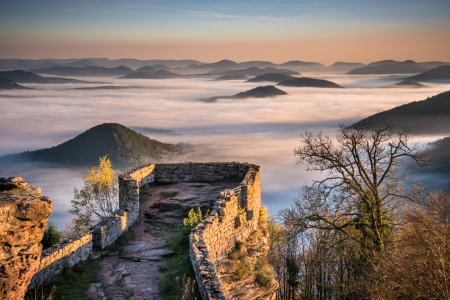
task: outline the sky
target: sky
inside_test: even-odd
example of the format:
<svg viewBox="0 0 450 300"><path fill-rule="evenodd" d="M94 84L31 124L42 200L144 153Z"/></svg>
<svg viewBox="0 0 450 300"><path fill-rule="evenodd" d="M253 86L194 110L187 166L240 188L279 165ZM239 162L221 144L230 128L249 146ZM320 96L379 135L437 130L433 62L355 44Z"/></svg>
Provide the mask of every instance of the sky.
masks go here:
<svg viewBox="0 0 450 300"><path fill-rule="evenodd" d="M229 58L238 62L252 60L268 60L277 63L293 60L314 61L329 64L339 61L367 63L384 59L427 61L433 60L450 61L450 0L382 0L372 1L350 0L278 0L186 1L166 0L162 1L126 0L122 1L86 0L0 0L0 58L77 58L92 57L154 59L196 59L207 63Z"/></svg>

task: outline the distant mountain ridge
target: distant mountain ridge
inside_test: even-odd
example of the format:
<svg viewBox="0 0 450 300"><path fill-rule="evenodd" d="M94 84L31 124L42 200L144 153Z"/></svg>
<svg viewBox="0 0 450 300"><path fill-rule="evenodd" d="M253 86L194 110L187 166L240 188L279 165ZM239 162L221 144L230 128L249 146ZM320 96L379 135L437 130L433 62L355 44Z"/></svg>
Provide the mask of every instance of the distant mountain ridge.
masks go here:
<svg viewBox="0 0 450 300"><path fill-rule="evenodd" d="M274 82L278 83L287 80L296 78L291 76L290 75L278 73L268 73L266 74L260 75L255 77L248 80L246 81L249 82Z"/></svg>
<svg viewBox="0 0 450 300"><path fill-rule="evenodd" d="M77 83L87 83L89 82L72 79L68 78L50 77L46 77L22 70L16 70L14 71L4 71L0 72L0 76L7 78L15 82L20 83L35 83L48 84Z"/></svg>
<svg viewBox="0 0 450 300"><path fill-rule="evenodd" d="M28 89L27 87L20 85L16 83L12 80L11 79L0 76L0 90L4 90L19 89Z"/></svg>
<svg viewBox="0 0 450 300"><path fill-rule="evenodd" d="M443 65L414 76L408 78L405 80L418 81L445 81L450 80L450 65Z"/></svg>
<svg viewBox="0 0 450 300"><path fill-rule="evenodd" d="M277 85L293 87L308 87L327 88L343 88L343 87L333 82L327 80L304 77L300 78L288 79L277 84Z"/></svg>
<svg viewBox="0 0 450 300"><path fill-rule="evenodd" d="M160 76L149 72L134 72L136 73L132 73L119 77L119 79L163 79L167 77Z"/></svg>
<svg viewBox="0 0 450 300"><path fill-rule="evenodd" d="M380 123L386 120L391 121L396 125L409 126L414 134L450 134L450 90L436 95L421 101L417 101L402 105L389 110L378 113L368 117L358 122L357 124L366 122L376 124Z"/></svg>
<svg viewBox="0 0 450 300"><path fill-rule="evenodd" d="M380 88L425 88L429 86L427 86L417 82L411 81L404 81L399 83L391 84Z"/></svg>
<svg viewBox="0 0 450 300"><path fill-rule="evenodd" d="M121 66L113 68L109 68L94 66L90 66L86 67L55 67L39 69L34 69L30 71L42 74L47 74L61 76L113 76L126 75L134 72L134 70L125 66Z"/></svg>
<svg viewBox="0 0 450 300"><path fill-rule="evenodd" d="M274 97L284 95L288 95L287 93L279 89L274 86L263 86L257 87L247 91L238 93L238 94L231 96L217 96L205 99L200 99L200 101L209 103L214 102L215 102L219 99L236 99L255 98L259 98Z"/></svg>
<svg viewBox="0 0 450 300"><path fill-rule="evenodd" d="M418 63L412 60L408 60L401 62L390 60L386 61L382 61L377 63L372 63L368 65L363 67L351 70L346 74L355 75L371 75L394 74L403 74L420 73L429 70L438 66L441 66L447 64L444 62L432 62Z"/></svg>
<svg viewBox="0 0 450 300"><path fill-rule="evenodd" d="M3 158L20 158L35 161L41 161L59 164L66 166L83 167L89 167L97 165L99 158L107 154L115 168L127 168L155 161L173 160L183 154L183 147L179 145L164 143L151 139L124 126L116 123L104 123L91 128L77 136L55 147L32 151L28 151L18 154L3 156Z"/></svg>

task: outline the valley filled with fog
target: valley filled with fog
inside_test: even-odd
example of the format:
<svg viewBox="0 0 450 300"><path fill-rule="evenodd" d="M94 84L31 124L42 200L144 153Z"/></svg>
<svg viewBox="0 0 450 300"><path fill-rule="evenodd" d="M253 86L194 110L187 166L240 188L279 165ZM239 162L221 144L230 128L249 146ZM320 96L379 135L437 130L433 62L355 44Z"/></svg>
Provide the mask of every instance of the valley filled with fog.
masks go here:
<svg viewBox="0 0 450 300"><path fill-rule="evenodd" d="M376 76L320 75L314 74L314 78L328 79L346 88L345 89L321 88L278 87L289 95L270 98L222 99L212 103L197 101L214 96L231 95L271 83L253 83L235 80L231 81L216 81L210 78L169 78L161 80L131 79L118 79L106 77L81 77L76 79L95 82L90 84L26 84L34 90L0 91L1 110L0 115L0 155L55 146L70 139L96 125L107 122L117 123L130 127L144 127L171 130L177 134L159 133L147 136L163 142L192 144L204 161L230 161L254 163L261 166L261 187L263 204L272 211L289 206L301 186L321 177L320 173L306 172L306 165L297 165L293 150L300 145L300 135L307 130L315 132L321 131L334 137L339 124L348 125L381 111L414 101L422 100L450 89L450 84L428 84L429 88L415 89L380 89L379 87L401 81L408 76ZM74 188L82 188L82 170L49 166L39 163L13 163L3 162L0 168L0 176L19 176L29 183L41 187L43 194L52 198L54 207L51 218L60 227L68 215ZM76 87L115 86L131 87L124 89L75 89ZM420 141L424 143L436 140L439 136L419 136ZM429 179L423 176L424 182L434 183L436 188L441 183L438 178Z"/></svg>

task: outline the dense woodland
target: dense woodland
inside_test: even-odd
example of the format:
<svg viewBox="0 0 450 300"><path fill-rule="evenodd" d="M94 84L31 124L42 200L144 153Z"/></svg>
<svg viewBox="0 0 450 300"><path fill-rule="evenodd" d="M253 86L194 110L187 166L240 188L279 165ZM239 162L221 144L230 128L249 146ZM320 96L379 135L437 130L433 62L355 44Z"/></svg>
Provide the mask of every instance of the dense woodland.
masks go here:
<svg viewBox="0 0 450 300"><path fill-rule="evenodd" d="M386 111L378 113L360 121L359 123L364 123L364 122L377 124L385 120L389 120L398 125L410 126L412 134L448 134L450 131L450 91L447 91L421 101L417 101L402 105Z"/></svg>
<svg viewBox="0 0 450 300"><path fill-rule="evenodd" d="M300 162L307 162L309 171L322 171L326 178L304 186L290 208L283 210L269 222L270 242L269 258L281 287L277 294L277 299L308 299L450 299L450 208L450 195L445 193L433 193L420 186L404 187L403 183L407 176L397 168L405 164L403 158L413 158L419 166L425 166L430 161L421 146L412 144L407 129L385 122L376 126L364 124L348 128L342 127L334 143L329 137L307 133L302 138L302 146L294 150Z"/></svg>
<svg viewBox="0 0 450 300"><path fill-rule="evenodd" d="M185 153L186 146L181 144L172 144L159 142L117 123L104 123L90 129L74 138L54 147L32 151L28 151L18 154L6 156L10 158L14 157L23 158L34 161L41 161L60 164L65 166L86 167L90 167L98 164L99 157L108 156L115 168L123 169L140 165L145 163L171 160L175 160Z"/></svg>

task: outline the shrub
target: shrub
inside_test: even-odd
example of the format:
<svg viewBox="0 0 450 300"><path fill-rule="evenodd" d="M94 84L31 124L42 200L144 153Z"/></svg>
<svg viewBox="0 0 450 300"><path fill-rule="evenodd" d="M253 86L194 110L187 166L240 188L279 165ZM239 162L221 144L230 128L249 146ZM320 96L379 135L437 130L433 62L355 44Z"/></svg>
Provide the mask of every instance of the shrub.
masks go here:
<svg viewBox="0 0 450 300"><path fill-rule="evenodd" d="M41 242L43 246L43 250L47 249L54 245L59 243L61 240L61 234L57 229L57 227L52 223L54 222L49 221L47 227L44 232L43 238Z"/></svg>
<svg viewBox="0 0 450 300"><path fill-rule="evenodd" d="M245 257L247 253L246 244L240 241L237 241L235 247L229 252L228 257L233 260L237 260L241 259Z"/></svg>
<svg viewBox="0 0 450 300"><path fill-rule="evenodd" d="M259 213L259 224L266 223L267 221L267 211L265 207L264 206L260 208Z"/></svg>
<svg viewBox="0 0 450 300"><path fill-rule="evenodd" d="M259 258L256 263L255 266L254 270L256 273L256 282L260 284L262 286L266 286L271 282L274 277L274 275L270 266L266 259L262 258Z"/></svg>
<svg viewBox="0 0 450 300"><path fill-rule="evenodd" d="M193 208L189 211L188 218L183 219L183 225L184 225L181 229L181 234L185 236L189 236L190 232L203 220L203 215L202 215L200 207L198 207L198 211L196 214ZM209 212L209 209L206 213L206 216Z"/></svg>

